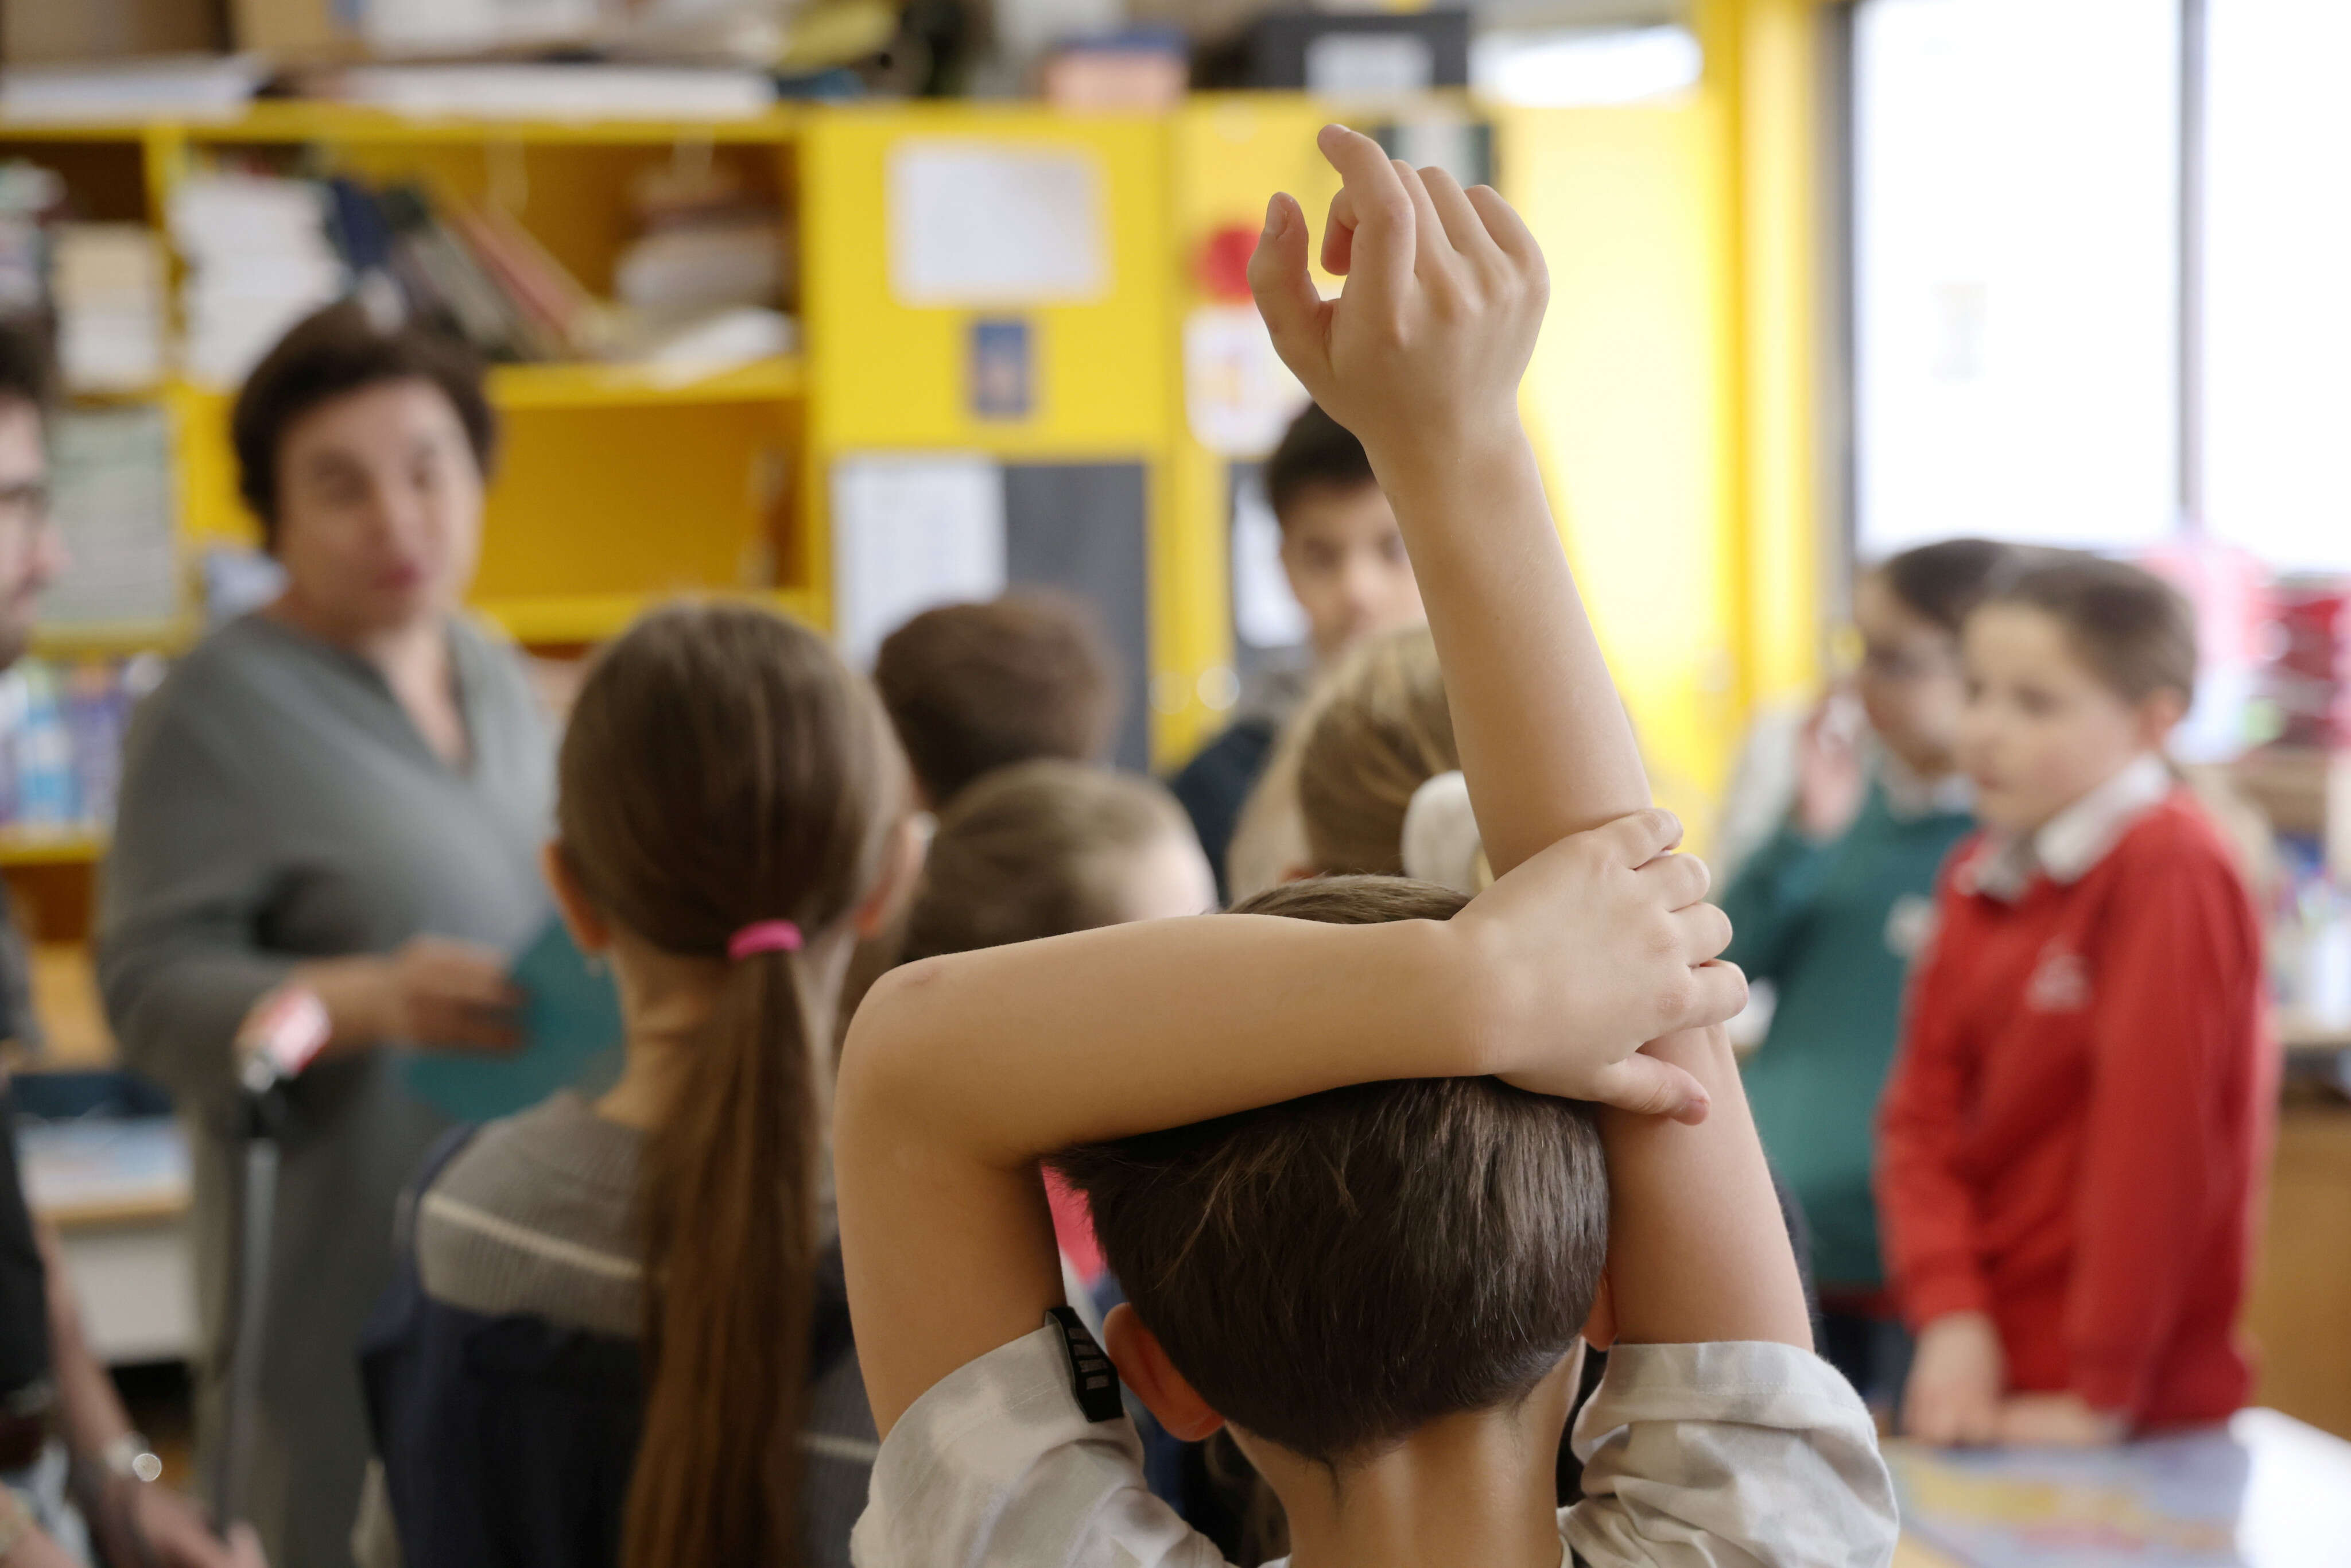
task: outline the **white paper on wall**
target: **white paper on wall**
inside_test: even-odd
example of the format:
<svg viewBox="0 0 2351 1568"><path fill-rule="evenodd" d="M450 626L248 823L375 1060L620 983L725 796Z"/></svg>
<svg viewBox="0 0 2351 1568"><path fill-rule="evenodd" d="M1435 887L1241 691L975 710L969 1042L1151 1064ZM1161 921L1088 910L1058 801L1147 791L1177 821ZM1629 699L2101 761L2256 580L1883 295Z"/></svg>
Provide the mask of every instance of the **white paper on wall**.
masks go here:
<svg viewBox="0 0 2351 1568"><path fill-rule="evenodd" d="M1303 644L1310 634L1306 615L1292 592L1280 557L1280 533L1279 522L1266 498L1260 479L1253 474L1235 484L1231 549L1235 631L1242 643L1257 649L1286 648Z"/></svg>
<svg viewBox="0 0 2351 1568"><path fill-rule="evenodd" d="M928 453L854 455L835 462L831 473L836 632L843 656L859 668L869 667L882 639L913 615L938 604L994 597L1005 590L1007 570L1004 484L999 465L983 455Z"/></svg>
<svg viewBox="0 0 2351 1568"><path fill-rule="evenodd" d="M1304 388L1280 360L1257 309L1252 304L1214 304L1195 308L1185 321L1184 340L1187 419L1195 439L1219 456L1254 460L1267 455L1308 400Z"/></svg>
<svg viewBox="0 0 2351 1568"><path fill-rule="evenodd" d="M899 304L914 307L1012 307L1095 301L1109 290L1102 171L1091 152L967 140L909 139L897 144L889 159L889 259L892 290Z"/></svg>

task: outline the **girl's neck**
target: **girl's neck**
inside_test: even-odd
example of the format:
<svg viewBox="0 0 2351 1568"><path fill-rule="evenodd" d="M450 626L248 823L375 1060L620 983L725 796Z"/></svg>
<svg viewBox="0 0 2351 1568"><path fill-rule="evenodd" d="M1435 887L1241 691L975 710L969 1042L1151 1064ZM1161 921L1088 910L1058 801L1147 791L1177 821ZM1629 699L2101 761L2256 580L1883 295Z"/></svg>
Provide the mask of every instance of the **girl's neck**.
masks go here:
<svg viewBox="0 0 2351 1568"><path fill-rule="evenodd" d="M661 1124L689 1054L704 1041L726 971L725 960L685 956L662 951L626 933L615 930L607 954L621 996L625 1052L621 1078L593 1105L600 1118L648 1132ZM818 988L810 1006L812 1041L831 1039L832 997L837 993L850 945L832 932L820 935L801 956L806 981Z"/></svg>

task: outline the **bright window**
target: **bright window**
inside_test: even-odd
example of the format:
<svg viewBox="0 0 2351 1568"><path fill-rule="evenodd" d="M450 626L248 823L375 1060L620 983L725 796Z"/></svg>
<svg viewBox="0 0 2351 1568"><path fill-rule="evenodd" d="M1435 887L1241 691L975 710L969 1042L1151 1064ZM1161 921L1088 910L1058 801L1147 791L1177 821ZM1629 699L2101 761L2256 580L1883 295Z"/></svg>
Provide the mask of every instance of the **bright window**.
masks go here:
<svg viewBox="0 0 2351 1568"><path fill-rule="evenodd" d="M2154 0L1862 0L1854 20L1854 325L1856 544L1865 559L1923 540L1964 534L2129 549L2168 537L2179 528L2179 33L2177 6Z"/></svg>

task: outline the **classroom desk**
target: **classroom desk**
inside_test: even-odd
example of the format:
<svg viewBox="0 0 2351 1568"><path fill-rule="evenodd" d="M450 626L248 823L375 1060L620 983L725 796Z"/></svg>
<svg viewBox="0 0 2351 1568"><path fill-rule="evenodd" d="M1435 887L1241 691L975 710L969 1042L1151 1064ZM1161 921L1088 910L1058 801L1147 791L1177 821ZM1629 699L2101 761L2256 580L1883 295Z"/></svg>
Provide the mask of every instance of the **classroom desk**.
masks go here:
<svg viewBox="0 0 2351 1568"><path fill-rule="evenodd" d="M166 1117L120 1121L94 1120L26 1126L18 1134L28 1205L55 1228L82 1309L85 1332L94 1355L108 1365L190 1359L200 1341L188 1221L190 1179L186 1143L178 1124Z"/></svg>
<svg viewBox="0 0 2351 1568"><path fill-rule="evenodd" d="M1906 1529L1893 1568L2342 1568L2351 1562L2351 1444L2273 1410L2242 1411L2227 1426L2101 1450L1938 1451L1890 1441L1886 1449L1901 1490Z"/></svg>

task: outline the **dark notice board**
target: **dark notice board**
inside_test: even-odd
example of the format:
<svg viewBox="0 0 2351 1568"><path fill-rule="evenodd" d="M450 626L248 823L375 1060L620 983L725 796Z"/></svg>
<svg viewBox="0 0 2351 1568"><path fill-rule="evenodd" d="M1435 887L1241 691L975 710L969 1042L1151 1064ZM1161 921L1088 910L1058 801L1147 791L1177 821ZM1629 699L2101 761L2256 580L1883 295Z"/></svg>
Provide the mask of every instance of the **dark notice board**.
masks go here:
<svg viewBox="0 0 2351 1568"><path fill-rule="evenodd" d="M1007 576L1013 584L1055 588L1083 598L1093 605L1120 663L1124 701L1112 759L1123 768L1149 770L1150 671L1147 483L1145 466L1139 463L1005 464Z"/></svg>

